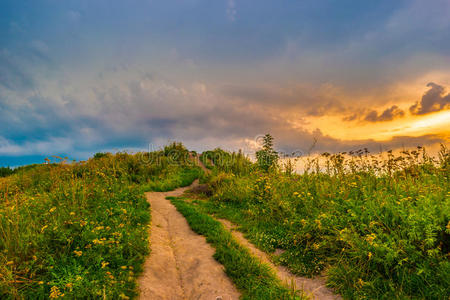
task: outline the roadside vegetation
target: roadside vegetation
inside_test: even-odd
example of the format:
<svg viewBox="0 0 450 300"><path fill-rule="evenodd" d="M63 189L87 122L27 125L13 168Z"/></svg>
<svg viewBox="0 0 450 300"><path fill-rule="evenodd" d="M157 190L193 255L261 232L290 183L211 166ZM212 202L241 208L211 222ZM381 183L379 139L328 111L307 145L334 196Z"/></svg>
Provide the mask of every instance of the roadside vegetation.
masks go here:
<svg viewBox="0 0 450 300"><path fill-rule="evenodd" d="M10 176L0 179L0 299L13 299L79 298L128 299L137 295L136 280L144 260L149 251L148 226L150 219L149 205L144 196L143 191L172 189L182 185L189 185L200 173L199 168L194 166L187 160L188 152L181 144L174 143L159 151L132 155L124 153L112 154L100 152L86 162L68 163L61 159L61 163L35 165L29 168L19 168Z"/></svg>
<svg viewBox="0 0 450 300"><path fill-rule="evenodd" d="M182 144L173 143L161 150L150 153L126 154L98 153L88 161L68 163L64 161L4 170L0 179L0 299L88 298L127 299L137 296L136 280L149 249L148 232L150 209L143 193L147 191L166 191L191 184L197 177L208 186L198 190L204 196L191 203L182 199L172 199L173 203L186 218L194 231L205 236L216 249L215 258L225 266L228 275L242 292L244 299L294 299L302 296L284 287L269 268L250 255L211 215L227 219L238 225L250 241L269 254L281 248L273 257L279 263L288 267L292 273L305 276L326 275L329 286L346 299L416 299L448 299L450 292L450 152L444 145L436 158L430 157L422 147L398 154L372 155L365 150L334 154L324 153L321 157L307 160L303 174L296 174L291 163L279 159L271 135L267 135L254 163L241 153L230 153L220 149L204 152L200 158L212 173L206 174L189 160L189 152Z"/></svg>
<svg viewBox="0 0 450 300"><path fill-rule="evenodd" d="M293 273L306 276L326 275L328 284L346 299L407 298L446 299L450 293L450 152L443 145L438 157L432 159L422 147L395 155L390 151L383 156L371 154L364 150L348 153L331 154L325 153L319 158L308 160L304 174L293 174L291 164L281 165L272 146L272 139L266 135L264 146L254 163L238 153L230 154L218 149L206 153L215 164L207 180L209 188L205 193L209 201L198 201L197 209L229 220L239 225L248 238L261 249L270 253L277 249L284 250L280 256L274 256L279 263L287 266Z"/></svg>
<svg viewBox="0 0 450 300"><path fill-rule="evenodd" d="M260 262L257 258L253 257L247 249L239 244L225 228L216 220L196 208L196 205L185 201L181 198L170 198L175 206L184 216L187 220L191 228L197 233L205 236L207 240L215 249L215 253L214 258L224 266L226 274L232 279L236 286L242 293L242 299L306 299L297 291L288 289L281 282L270 267Z"/></svg>

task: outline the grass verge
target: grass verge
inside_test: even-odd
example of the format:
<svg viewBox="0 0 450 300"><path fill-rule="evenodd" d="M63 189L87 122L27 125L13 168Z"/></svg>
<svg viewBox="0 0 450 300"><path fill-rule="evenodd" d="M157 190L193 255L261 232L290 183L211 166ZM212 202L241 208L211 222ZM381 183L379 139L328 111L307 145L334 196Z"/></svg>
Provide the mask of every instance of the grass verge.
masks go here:
<svg viewBox="0 0 450 300"><path fill-rule="evenodd" d="M208 243L215 247L216 251L214 257L219 262L224 265L226 274L231 278L237 287L242 293L242 299L305 299L298 292L290 290L283 286L281 282L270 268L251 255L247 249L239 244L225 228L219 222L208 215L201 212L192 204L185 202L182 198L168 197L187 220L191 228L197 233L205 236Z"/></svg>

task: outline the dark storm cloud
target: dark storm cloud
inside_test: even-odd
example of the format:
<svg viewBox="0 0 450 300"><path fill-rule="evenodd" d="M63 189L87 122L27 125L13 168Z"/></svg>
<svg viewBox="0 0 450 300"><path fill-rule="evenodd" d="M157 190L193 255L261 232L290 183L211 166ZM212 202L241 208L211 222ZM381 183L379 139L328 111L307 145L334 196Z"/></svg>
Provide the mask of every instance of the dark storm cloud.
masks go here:
<svg viewBox="0 0 450 300"><path fill-rule="evenodd" d="M446 109L450 107L450 93L445 94L445 88L442 86L432 82L426 85L430 88L423 96L420 102L416 102L415 104L410 107L410 113L418 115L425 114L442 110Z"/></svg>
<svg viewBox="0 0 450 300"><path fill-rule="evenodd" d="M395 105L391 106L393 107L388 108L385 110L380 114L378 114L378 112L374 110L370 111L364 118L365 121L372 122L377 122L390 121L396 118L403 117L405 113L404 112L404 111L399 108Z"/></svg>
<svg viewBox="0 0 450 300"><path fill-rule="evenodd" d="M200 146L197 142L207 138L214 146L228 145L241 147L244 140L253 139L258 135L270 132L276 138L278 147L285 152L299 150L303 153L308 152L315 139L317 142L311 152L338 151L347 151L367 147L373 151L379 150L380 144L384 149L405 146L414 146L442 142L441 138L432 135L415 138L409 137L395 137L391 140L382 143L371 140L340 140L324 135L318 130L311 132L294 127L275 110L240 99L229 99L215 93L202 86L180 87L159 79L143 76L126 82L96 87L96 91L85 95L66 94L63 102L48 96L33 95L24 105L19 106L3 103L0 112L0 120L7 120L0 126L8 126L8 133L2 132L3 136L0 140L0 155L47 155L72 152L82 158L90 153L104 149L131 147L145 148L147 144L169 139L179 140L203 150L205 146Z"/></svg>
<svg viewBox="0 0 450 300"><path fill-rule="evenodd" d="M339 1L291 1L282 5L274 1L234 1L230 2L202 0L190 1L19 1L8 0L0 2L0 155L42 155L66 152L81 156L104 149L134 147L145 147L147 143L171 139L181 140L201 150L208 138L212 147L223 144L232 146L267 132L271 132L283 147L307 149L316 137L318 151L332 151L378 144L373 141L344 141L325 136L319 131L311 132L293 126L282 113L296 114L296 122L307 116L347 115L358 110L349 120L384 121L402 116L399 109L392 107L382 112L370 112L359 107L385 107L389 100L381 96L364 99L400 82L409 82L434 71L448 72L450 41L450 1L439 0L433 5L421 0ZM437 87L431 86L433 91L412 109L414 113L420 114L447 107L449 97ZM420 138L397 137L385 143L392 145L420 143ZM440 138L424 135L422 143L434 143Z"/></svg>
<svg viewBox="0 0 450 300"><path fill-rule="evenodd" d="M309 116L322 116L327 114L344 113L350 109L333 94L326 94L320 87L316 87L295 85L277 85L265 86L239 85L235 85L225 85L218 90L220 94L228 98L236 99L243 102L265 106L268 108L275 108L295 110Z"/></svg>

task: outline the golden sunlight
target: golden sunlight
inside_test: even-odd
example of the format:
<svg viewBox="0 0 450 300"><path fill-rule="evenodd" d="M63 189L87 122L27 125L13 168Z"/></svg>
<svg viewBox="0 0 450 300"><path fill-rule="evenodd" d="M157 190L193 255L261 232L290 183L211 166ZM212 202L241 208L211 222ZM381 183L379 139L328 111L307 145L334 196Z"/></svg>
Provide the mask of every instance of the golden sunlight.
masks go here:
<svg viewBox="0 0 450 300"><path fill-rule="evenodd" d="M342 121L342 118L338 116L327 116L316 118L309 120L309 124L308 129L312 130L319 128L323 134L344 140L361 140L372 139L378 141L385 141L390 139L395 136L409 136L414 137L432 134L441 136L445 140L450 139L450 110L447 110L425 115L409 115L403 118L387 122L378 122L374 123L364 122L358 123ZM294 121L292 126L297 127L295 123Z"/></svg>

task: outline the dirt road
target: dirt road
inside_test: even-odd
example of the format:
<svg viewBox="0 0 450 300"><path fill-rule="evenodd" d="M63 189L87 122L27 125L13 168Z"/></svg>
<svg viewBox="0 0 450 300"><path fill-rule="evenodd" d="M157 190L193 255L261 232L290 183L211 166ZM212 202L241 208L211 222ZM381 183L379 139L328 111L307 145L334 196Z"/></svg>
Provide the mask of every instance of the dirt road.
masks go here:
<svg viewBox="0 0 450 300"><path fill-rule="evenodd" d="M204 237L193 232L185 219L165 197L182 195L185 190L199 184L195 182L192 186L169 192L154 192L145 194L151 205L152 213L151 238L151 253L144 265L144 271L139 280L140 294L140 299L149 299L156 300L161 299L174 300L183 299L232 300L239 299L240 294L224 272L223 267L212 257L215 251L206 241Z"/></svg>

